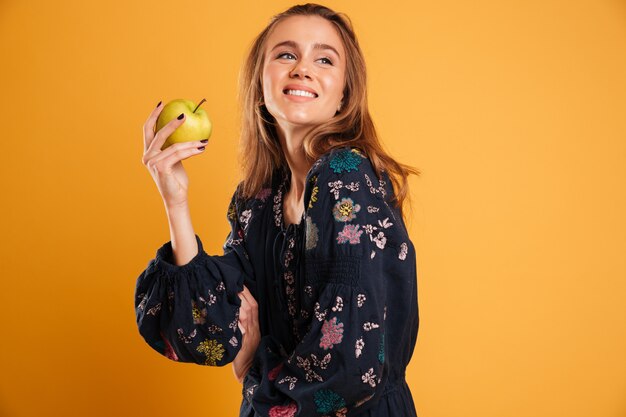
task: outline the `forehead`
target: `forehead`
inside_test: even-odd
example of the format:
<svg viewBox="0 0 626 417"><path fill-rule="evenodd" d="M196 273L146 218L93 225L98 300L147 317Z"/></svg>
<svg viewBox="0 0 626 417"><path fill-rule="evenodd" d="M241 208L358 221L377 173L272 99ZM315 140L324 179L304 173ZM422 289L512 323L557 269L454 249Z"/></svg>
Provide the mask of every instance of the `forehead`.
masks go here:
<svg viewBox="0 0 626 417"><path fill-rule="evenodd" d="M318 43L327 44L334 47L340 53L342 58L345 56L344 46L335 26L327 20L318 16L291 16L279 22L272 30L267 40L264 51L268 52L278 43L285 41L295 41L301 47L306 49L311 45Z"/></svg>

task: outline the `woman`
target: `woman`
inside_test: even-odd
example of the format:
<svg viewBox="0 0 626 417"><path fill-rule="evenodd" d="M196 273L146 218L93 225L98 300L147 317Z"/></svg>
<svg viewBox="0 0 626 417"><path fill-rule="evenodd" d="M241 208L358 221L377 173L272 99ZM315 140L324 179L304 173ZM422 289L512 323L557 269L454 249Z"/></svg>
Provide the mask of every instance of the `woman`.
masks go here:
<svg viewBox="0 0 626 417"><path fill-rule="evenodd" d="M232 197L227 216L231 226L222 257L206 255L191 223L187 201L187 178L180 160L203 153L203 142L179 143L160 151L167 137L186 120L183 115L154 134L154 125L160 111L160 103L144 125L144 164L148 167L163 198L170 226L171 241L163 245L136 282L135 302L139 331L149 345L171 360L216 366L232 363L235 376L244 385L240 416L416 416L415 408L404 375L416 341L419 320L418 313L415 253L402 219L402 203L407 193L407 175L420 172L396 162L381 149L367 108L365 62L348 18L318 4L295 6L276 16L256 39L241 73L243 179Z"/></svg>

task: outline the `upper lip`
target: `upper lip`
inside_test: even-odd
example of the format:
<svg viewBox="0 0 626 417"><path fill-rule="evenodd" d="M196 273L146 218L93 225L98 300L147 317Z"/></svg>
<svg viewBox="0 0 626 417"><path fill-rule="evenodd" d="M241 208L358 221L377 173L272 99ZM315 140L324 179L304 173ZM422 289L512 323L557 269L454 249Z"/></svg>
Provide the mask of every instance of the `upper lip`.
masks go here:
<svg viewBox="0 0 626 417"><path fill-rule="evenodd" d="M291 84L288 85L283 88L283 92L285 92L288 90L300 90L309 92L315 94L316 97L318 97L318 93L312 89L301 85Z"/></svg>

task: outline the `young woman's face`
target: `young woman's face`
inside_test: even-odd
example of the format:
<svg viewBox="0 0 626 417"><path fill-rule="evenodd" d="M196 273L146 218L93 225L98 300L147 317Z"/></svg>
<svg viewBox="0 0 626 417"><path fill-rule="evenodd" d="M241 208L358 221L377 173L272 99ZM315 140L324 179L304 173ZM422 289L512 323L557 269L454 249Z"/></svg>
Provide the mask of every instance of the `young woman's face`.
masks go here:
<svg viewBox="0 0 626 417"><path fill-rule="evenodd" d="M268 38L265 49L265 60L262 74L264 102L269 112L283 128L290 127L321 124L334 116L342 100L345 81L346 56L342 41L333 24L318 16L291 16L277 24Z"/></svg>

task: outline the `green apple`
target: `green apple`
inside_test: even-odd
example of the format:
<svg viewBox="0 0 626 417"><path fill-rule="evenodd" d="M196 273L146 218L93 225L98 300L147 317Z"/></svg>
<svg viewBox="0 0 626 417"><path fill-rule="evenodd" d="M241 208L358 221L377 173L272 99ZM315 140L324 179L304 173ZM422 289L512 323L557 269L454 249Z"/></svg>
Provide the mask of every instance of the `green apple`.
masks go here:
<svg viewBox="0 0 626 417"><path fill-rule="evenodd" d="M199 107L207 99L203 99L196 105L193 101L184 99L177 99L169 102L164 106L156 122L156 130L157 132L170 121L176 119L181 113L185 113L185 120L168 138L160 149L163 150L175 143L201 140L209 138L212 132L212 124L205 110Z"/></svg>

